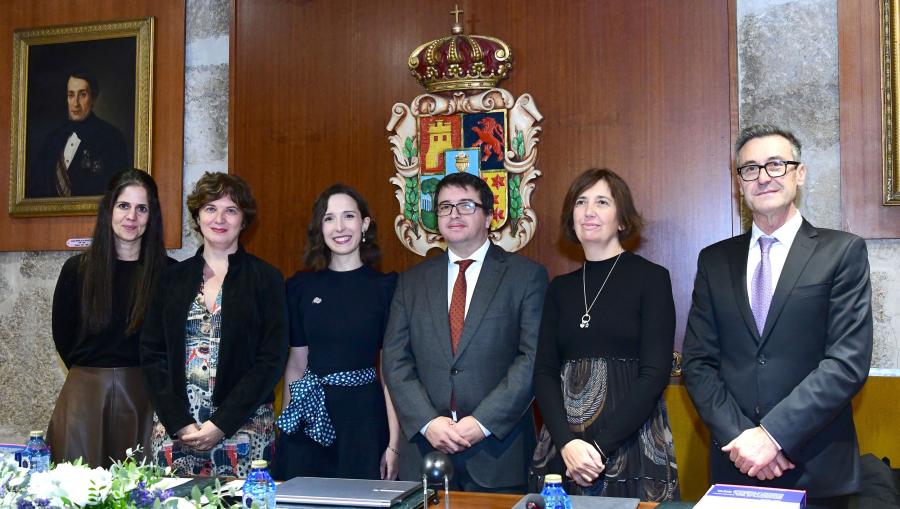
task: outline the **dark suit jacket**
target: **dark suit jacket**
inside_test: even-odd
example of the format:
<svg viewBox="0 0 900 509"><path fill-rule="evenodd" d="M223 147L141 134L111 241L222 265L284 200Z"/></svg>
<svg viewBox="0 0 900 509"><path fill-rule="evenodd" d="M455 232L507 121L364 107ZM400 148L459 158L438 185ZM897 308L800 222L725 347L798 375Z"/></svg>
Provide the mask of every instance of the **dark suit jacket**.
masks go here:
<svg viewBox="0 0 900 509"><path fill-rule="evenodd" d="M493 434L455 457L455 463L462 462L470 476L484 487L525 486L527 469L536 441L530 405L533 398L532 377L540 318L548 278L546 270L537 263L492 245L487 252L471 301L456 356L451 351L447 296L448 254L428 259L399 276L383 346L384 376L396 408L402 431L407 439L401 451L400 477L406 479L421 479L422 456L433 450L418 431L436 416L449 416L451 388L455 390L456 404L459 418L472 415Z"/></svg>
<svg viewBox="0 0 900 509"><path fill-rule="evenodd" d="M56 164L71 134L76 131L81 141L68 168L68 172L73 196L88 196L105 194L110 178L120 171L132 166L127 145L123 135L115 126L92 114L83 121L79 122L67 121L53 131L44 139L39 152L30 155L29 171L26 180L26 198L59 197L57 190Z"/></svg>
<svg viewBox="0 0 900 509"><path fill-rule="evenodd" d="M288 348L288 323L283 279L279 270L241 248L229 257L229 266L222 288L221 343L212 403L217 407L209 419L229 438L247 421L261 404L274 401L273 390L284 370ZM194 421L190 411L186 390L185 365L185 325L190 307L199 290L204 264L201 248L194 257L166 269L159 282L155 296L148 308L141 335L140 358L151 401L167 432L173 434Z"/></svg>
<svg viewBox="0 0 900 509"><path fill-rule="evenodd" d="M750 232L709 246L700 253L691 309L683 349L685 383L696 408L712 433L711 464L713 482L756 484L754 480L737 470L720 448L747 429L763 424L797 468L765 485L804 489L813 497L839 496L859 489L859 451L850 401L866 381L871 361L873 333L868 259L865 241L850 233L816 228L804 221L791 247L774 293L763 334L757 332L747 294L746 271Z"/></svg>

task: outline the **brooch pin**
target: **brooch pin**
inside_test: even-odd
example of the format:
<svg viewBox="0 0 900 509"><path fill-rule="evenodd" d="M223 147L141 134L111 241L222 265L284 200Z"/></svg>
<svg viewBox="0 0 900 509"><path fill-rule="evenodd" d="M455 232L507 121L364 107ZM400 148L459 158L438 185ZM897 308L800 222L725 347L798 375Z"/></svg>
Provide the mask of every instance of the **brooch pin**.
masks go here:
<svg viewBox="0 0 900 509"><path fill-rule="evenodd" d="M319 297L315 297L312 301L313 304L320 304L322 301L323 300Z"/></svg>

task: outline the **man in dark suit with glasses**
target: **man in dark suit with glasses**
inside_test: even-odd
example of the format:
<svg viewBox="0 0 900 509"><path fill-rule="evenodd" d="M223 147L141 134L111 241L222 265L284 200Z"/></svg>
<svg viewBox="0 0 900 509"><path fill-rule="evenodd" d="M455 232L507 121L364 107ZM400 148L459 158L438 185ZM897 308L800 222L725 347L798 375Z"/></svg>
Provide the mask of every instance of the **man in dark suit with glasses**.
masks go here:
<svg viewBox="0 0 900 509"><path fill-rule="evenodd" d="M873 332L868 258L864 240L850 233L814 227L802 217L794 202L808 170L801 161L801 144L791 132L768 124L743 129L736 143L736 175L745 204L753 216L751 231L707 247L700 253L690 314L683 348L685 381L689 394L712 435L711 461L712 481L717 483L750 484L807 490L810 507L846 507L849 496L860 487L860 458L850 402L867 379L871 360Z"/></svg>

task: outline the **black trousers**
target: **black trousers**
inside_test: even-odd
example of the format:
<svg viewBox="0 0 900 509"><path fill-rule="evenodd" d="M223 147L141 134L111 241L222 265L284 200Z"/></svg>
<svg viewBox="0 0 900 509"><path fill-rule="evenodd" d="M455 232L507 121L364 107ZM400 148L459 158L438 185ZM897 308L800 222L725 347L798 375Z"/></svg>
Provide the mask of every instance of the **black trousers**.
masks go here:
<svg viewBox="0 0 900 509"><path fill-rule="evenodd" d="M477 492L492 493L517 494L523 494L527 493L527 485L493 488L480 485L470 476L465 467L465 465L458 455L451 455L451 460L453 461L455 473L448 483L451 491ZM433 486L429 483L430 487L438 488Z"/></svg>
<svg viewBox="0 0 900 509"><path fill-rule="evenodd" d="M846 495L842 496L821 498L807 498L807 509L847 509L849 504L850 495Z"/></svg>

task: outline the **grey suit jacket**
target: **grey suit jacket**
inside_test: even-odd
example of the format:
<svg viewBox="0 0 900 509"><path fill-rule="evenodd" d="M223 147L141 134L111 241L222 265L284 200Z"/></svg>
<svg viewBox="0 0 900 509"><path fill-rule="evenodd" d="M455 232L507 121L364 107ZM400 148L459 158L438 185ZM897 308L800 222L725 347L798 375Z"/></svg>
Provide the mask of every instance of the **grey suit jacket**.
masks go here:
<svg viewBox="0 0 900 509"><path fill-rule="evenodd" d="M455 455L455 463L462 462L468 473L478 484L488 487L523 485L535 442L534 426L530 405L533 398L532 374L542 307L548 279L546 270L535 262L492 245L487 252L468 310L456 356L451 351L447 294L448 254L428 259L400 275L394 296L383 345L383 373L399 418L402 431L407 439L401 451L400 476L406 479L421 479L421 457L432 449L418 431L435 417L449 415L451 388L454 392L459 418L472 415L493 434L468 450Z"/></svg>
<svg viewBox="0 0 900 509"><path fill-rule="evenodd" d="M750 237L748 233L714 244L700 253L691 309L683 349L685 383L694 404L712 433L711 464L713 482L753 484L757 482L738 471L720 449L746 429L762 424L798 467L765 485L805 489L811 497L839 496L859 489L859 451L850 402L866 380L871 361L873 333L868 259L865 241L851 233L817 228L804 221L791 247L777 284L762 335L757 332L746 290L746 268Z"/></svg>

